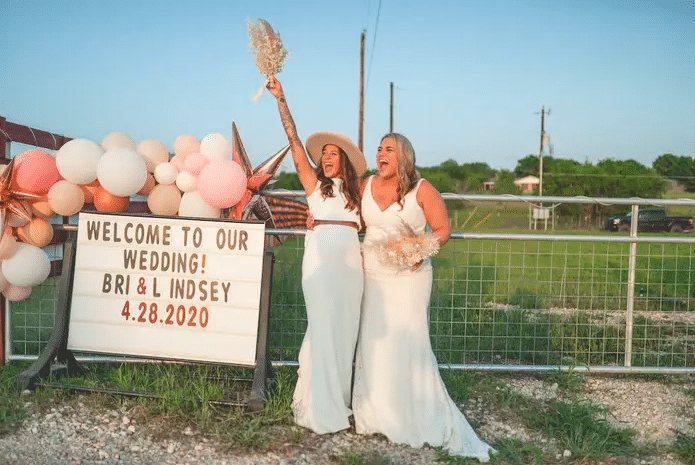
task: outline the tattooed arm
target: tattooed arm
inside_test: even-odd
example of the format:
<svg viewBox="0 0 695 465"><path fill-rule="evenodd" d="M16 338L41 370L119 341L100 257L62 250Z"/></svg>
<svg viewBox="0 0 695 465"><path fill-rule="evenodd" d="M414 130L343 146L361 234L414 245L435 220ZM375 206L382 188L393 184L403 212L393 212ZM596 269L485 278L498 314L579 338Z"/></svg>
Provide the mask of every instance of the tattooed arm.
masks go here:
<svg viewBox="0 0 695 465"><path fill-rule="evenodd" d="M302 143L297 133L295 125L286 101L282 87L280 83L274 76L270 76L268 80L267 88L276 98L281 119L284 128L291 148L294 163L301 183L307 196L311 194L316 187L317 179L316 172L309 159Z"/></svg>

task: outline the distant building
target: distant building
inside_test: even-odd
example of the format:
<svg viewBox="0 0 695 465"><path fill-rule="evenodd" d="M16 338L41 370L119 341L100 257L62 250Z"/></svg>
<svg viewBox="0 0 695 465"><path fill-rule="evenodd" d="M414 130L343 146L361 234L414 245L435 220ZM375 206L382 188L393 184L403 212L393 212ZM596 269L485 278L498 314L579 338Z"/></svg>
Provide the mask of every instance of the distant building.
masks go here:
<svg viewBox="0 0 695 465"><path fill-rule="evenodd" d="M514 183L518 186L522 193L533 193L537 189L540 182L539 178L534 176L528 176L515 180Z"/></svg>
<svg viewBox="0 0 695 465"><path fill-rule="evenodd" d="M494 177L492 177L483 182L483 191L489 191L493 190L495 186L496 180Z"/></svg>

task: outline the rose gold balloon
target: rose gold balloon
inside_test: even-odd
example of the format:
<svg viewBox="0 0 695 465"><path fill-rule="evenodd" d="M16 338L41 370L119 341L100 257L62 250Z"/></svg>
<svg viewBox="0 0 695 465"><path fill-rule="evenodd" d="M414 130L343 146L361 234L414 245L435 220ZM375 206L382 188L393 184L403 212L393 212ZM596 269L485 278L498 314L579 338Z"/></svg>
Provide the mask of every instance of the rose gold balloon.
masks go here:
<svg viewBox="0 0 695 465"><path fill-rule="evenodd" d="M97 210L101 212L122 212L126 210L129 204L129 197L124 197L116 196L110 193L102 187L100 186L94 191L94 205Z"/></svg>
<svg viewBox="0 0 695 465"><path fill-rule="evenodd" d="M147 177L145 184L141 190L136 193L139 195L147 196L152 190L155 187L156 183L154 176L150 172L149 174L148 172Z"/></svg>
<svg viewBox="0 0 695 465"><path fill-rule="evenodd" d="M79 186L83 193L85 198L85 203L93 203L94 196L94 192L99 185L100 185L98 179L90 183L84 184Z"/></svg>
<svg viewBox="0 0 695 465"><path fill-rule="evenodd" d="M46 200L39 201L31 203L31 209L34 216L47 218L52 216L56 213L51 209L49 202Z"/></svg>

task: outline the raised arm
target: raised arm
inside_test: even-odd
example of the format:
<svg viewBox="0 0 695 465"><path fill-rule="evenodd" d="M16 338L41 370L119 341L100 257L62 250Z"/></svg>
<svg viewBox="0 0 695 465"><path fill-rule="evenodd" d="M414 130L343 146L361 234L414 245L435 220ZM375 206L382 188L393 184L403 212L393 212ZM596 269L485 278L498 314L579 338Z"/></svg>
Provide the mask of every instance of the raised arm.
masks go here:
<svg viewBox="0 0 695 465"><path fill-rule="evenodd" d="M308 157L305 149L297 133L295 125L287 104L281 84L274 76L270 76L268 80L267 88L276 98L281 119L284 128L289 142L295 166L301 183L307 196L311 194L316 187L317 179L316 173Z"/></svg>

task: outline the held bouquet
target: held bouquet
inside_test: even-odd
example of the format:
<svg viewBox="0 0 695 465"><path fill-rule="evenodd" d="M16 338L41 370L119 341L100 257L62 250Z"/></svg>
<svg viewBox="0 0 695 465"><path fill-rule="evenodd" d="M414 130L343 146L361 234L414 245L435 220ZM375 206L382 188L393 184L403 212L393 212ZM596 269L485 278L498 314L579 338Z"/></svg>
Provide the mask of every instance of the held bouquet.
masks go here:
<svg viewBox="0 0 695 465"><path fill-rule="evenodd" d="M255 62L259 72L267 78L280 72L286 60L290 54L285 48L280 37L280 34L273 30L270 24L265 20L260 18L255 22L247 21L248 31L250 39L249 47L255 58ZM253 99L255 103L260 97L266 84L264 84Z"/></svg>
<svg viewBox="0 0 695 465"><path fill-rule="evenodd" d="M406 224L399 235L393 236L378 245L378 256L382 264L394 268L406 269L417 265L430 256L436 255L439 251L440 245L437 237L430 233L426 233L418 235L408 226Z"/></svg>

